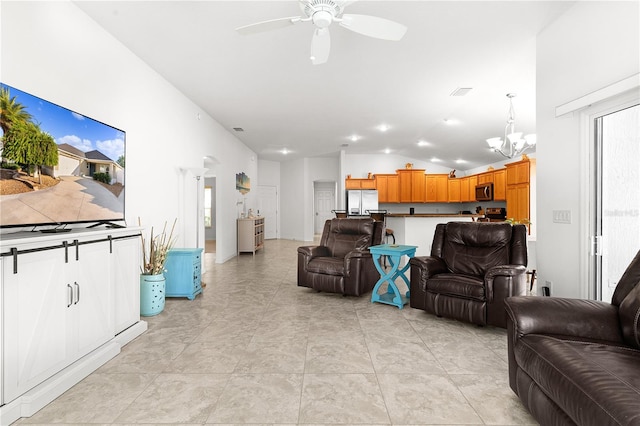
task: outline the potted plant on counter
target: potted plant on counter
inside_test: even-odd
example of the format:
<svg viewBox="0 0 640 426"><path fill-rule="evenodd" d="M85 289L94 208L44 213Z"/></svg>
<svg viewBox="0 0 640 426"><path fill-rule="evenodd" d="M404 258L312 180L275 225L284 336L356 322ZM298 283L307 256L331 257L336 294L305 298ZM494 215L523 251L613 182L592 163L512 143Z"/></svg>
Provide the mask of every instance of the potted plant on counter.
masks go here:
<svg viewBox="0 0 640 426"><path fill-rule="evenodd" d="M168 252L174 244L175 240L173 235L177 219L175 219L169 233L167 235L167 225L166 221L161 233L154 235L153 227L151 228L149 240L145 239L144 235L141 235L142 243L142 263L140 281L140 314L143 316L152 316L160 313L164 309L165 301L165 284L164 269Z"/></svg>

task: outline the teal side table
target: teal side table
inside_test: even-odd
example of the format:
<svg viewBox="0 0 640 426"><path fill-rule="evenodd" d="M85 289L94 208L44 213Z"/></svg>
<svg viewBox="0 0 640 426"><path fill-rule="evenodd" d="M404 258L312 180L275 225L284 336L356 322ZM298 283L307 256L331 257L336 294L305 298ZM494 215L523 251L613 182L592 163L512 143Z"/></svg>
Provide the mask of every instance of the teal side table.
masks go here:
<svg viewBox="0 0 640 426"><path fill-rule="evenodd" d="M165 297L186 297L192 301L198 294L202 293L201 278L201 259L203 248L192 249L188 248L179 248L168 251L164 275L166 280Z"/></svg>
<svg viewBox="0 0 640 426"><path fill-rule="evenodd" d="M408 288L410 288L410 282L404 273L411 267L408 261L405 266L399 269L399 265L402 257L406 255L410 258L414 257L416 252L417 246L383 244L369 247L369 250L372 254L374 264L381 276L373 289L371 303L377 302L396 306L400 309L409 302L410 292L408 289L404 296L400 292L395 283L396 278L400 278L404 281ZM391 270L386 273L380 264L380 258L386 255L391 266ZM384 282L388 282L387 292L382 294L378 293L380 287Z"/></svg>

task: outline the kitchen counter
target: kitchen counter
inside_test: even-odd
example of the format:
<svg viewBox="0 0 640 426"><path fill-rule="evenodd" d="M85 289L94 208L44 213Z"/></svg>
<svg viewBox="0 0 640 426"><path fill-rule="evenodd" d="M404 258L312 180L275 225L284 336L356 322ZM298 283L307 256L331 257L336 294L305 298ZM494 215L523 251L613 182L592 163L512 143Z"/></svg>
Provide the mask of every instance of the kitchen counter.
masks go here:
<svg viewBox="0 0 640 426"><path fill-rule="evenodd" d="M396 244L405 245L414 245L418 247L416 251L416 256L425 256L430 254L436 225L440 223L455 222L471 222L485 215L471 214L446 214L442 213L428 214L395 214L387 214L385 218L386 222L386 227L393 230Z"/></svg>

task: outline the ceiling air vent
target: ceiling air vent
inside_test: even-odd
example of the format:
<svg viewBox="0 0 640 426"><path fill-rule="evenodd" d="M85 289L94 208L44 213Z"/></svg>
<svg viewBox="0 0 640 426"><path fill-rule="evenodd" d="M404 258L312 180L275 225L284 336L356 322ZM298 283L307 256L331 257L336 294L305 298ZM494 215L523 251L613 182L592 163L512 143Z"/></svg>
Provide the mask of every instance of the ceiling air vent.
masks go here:
<svg viewBox="0 0 640 426"><path fill-rule="evenodd" d="M237 132L243 132L244 130L243 128L239 127L234 127L233 130Z"/></svg>
<svg viewBox="0 0 640 426"><path fill-rule="evenodd" d="M464 88L458 87L450 93L450 96L464 96L468 94L472 89L473 88L467 87L462 87Z"/></svg>

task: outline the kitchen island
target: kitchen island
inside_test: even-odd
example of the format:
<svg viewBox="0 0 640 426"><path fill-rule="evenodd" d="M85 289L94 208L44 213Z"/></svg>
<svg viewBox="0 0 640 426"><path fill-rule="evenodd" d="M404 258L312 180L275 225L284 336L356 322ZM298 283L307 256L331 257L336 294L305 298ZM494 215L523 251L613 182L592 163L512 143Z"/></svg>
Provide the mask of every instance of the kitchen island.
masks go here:
<svg viewBox="0 0 640 426"><path fill-rule="evenodd" d="M471 222L484 217L484 215L470 214L417 213L412 215L401 213L390 213L386 215L386 227L393 230L396 244L418 246L415 256L425 256L430 255L436 225L440 223L454 222Z"/></svg>

